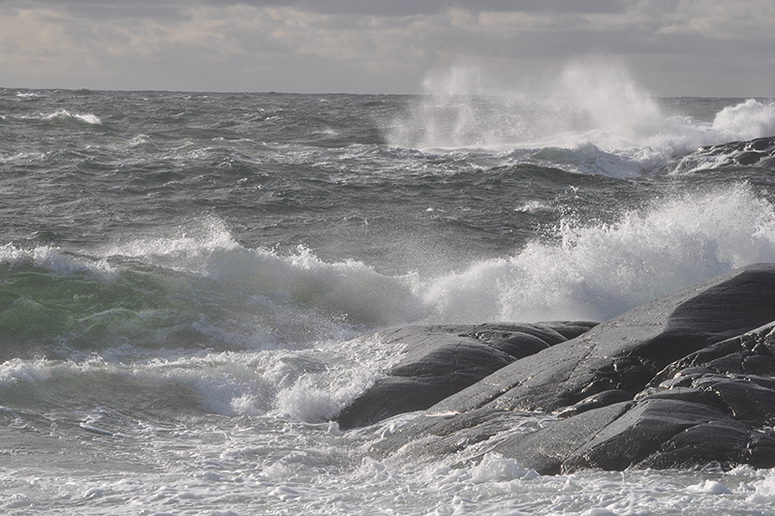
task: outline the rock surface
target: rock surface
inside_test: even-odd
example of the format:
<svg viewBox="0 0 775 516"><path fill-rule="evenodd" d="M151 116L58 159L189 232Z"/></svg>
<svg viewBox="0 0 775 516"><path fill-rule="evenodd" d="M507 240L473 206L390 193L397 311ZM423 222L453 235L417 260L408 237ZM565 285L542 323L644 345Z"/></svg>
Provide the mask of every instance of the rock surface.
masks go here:
<svg viewBox="0 0 775 516"><path fill-rule="evenodd" d="M367 425L400 413L425 409L518 359L531 355L586 332L597 323L588 322L553 322L533 324L492 324L451 326L411 327L381 332L378 337L385 343L406 345L408 349L403 360L341 412L337 419L341 428L346 429Z"/></svg>
<svg viewBox="0 0 775 516"><path fill-rule="evenodd" d="M730 142L718 145L702 147L691 153L678 159L663 167L658 171L664 173L682 173L709 168L717 168L721 166L755 166L765 168L771 168L775 163L775 137L771 136L747 141Z"/></svg>
<svg viewBox="0 0 775 516"><path fill-rule="evenodd" d="M411 450L414 455L450 453L471 447L476 453L497 452L541 473L553 474L587 468L618 470L630 467L679 468L717 464L723 466L746 464L764 468L775 467L775 303L775 264L759 264L732 271L631 311L579 335L514 361L434 405L373 446L373 453L388 456Z"/></svg>

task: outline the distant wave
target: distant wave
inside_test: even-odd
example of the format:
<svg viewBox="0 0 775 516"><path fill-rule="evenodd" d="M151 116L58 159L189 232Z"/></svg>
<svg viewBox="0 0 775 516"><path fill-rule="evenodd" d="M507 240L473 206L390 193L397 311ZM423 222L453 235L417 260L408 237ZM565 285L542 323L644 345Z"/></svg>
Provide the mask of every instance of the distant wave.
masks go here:
<svg viewBox="0 0 775 516"><path fill-rule="evenodd" d="M22 117L27 119L51 121L66 120L74 120L92 125L101 125L102 123L101 119L95 115L90 113L73 113L61 107L52 113L44 114L42 113L36 116L29 117L31 116Z"/></svg>
<svg viewBox="0 0 775 516"><path fill-rule="evenodd" d="M64 109L60 109L50 115L46 115L42 117L44 120L63 119L74 119L79 120L88 124L94 125L98 125L102 124L101 120L93 114L72 114Z"/></svg>

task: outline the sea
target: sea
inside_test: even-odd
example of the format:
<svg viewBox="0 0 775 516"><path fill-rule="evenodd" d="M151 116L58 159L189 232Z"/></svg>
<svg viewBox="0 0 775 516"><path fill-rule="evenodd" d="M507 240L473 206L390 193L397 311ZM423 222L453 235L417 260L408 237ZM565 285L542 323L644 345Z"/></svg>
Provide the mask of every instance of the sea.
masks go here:
<svg viewBox="0 0 775 516"><path fill-rule="evenodd" d="M377 95L0 89L0 513L7 515L585 515L771 515L775 506L775 471L741 466L727 471L716 465L688 470L585 471L547 477L475 445L453 455L379 457L369 448L418 414L404 414L368 427L342 432L332 418L401 358L406 349L373 336L382 329L413 325L606 319L717 274L755 262L775 262L775 166L770 158L749 165L734 145L716 153L709 147L775 135L775 100L747 98L656 98L629 80L602 84L570 80L574 88L486 91L436 87L417 95ZM524 432L551 416L525 414Z"/></svg>

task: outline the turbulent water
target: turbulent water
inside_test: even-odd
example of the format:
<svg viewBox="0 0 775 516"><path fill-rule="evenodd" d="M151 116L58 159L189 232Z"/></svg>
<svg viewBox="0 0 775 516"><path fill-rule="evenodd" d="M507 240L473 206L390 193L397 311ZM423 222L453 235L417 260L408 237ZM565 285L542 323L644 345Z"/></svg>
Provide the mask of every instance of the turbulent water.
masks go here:
<svg viewBox="0 0 775 516"><path fill-rule="evenodd" d="M603 321L659 296L744 264L775 260L775 166L768 159L743 166L734 149L718 154L700 147L775 135L775 102L765 99L653 99L628 82L608 89L571 77L576 89L542 95L440 91L421 96L316 95L0 90L0 511L4 514L582 514L588 516L650 514L762 514L775 504L775 472L741 468L733 470L588 472L542 477L507 458L468 451L452 456L376 460L366 453L370 445L413 415L345 433L328 420L396 361L403 351L369 336L381 328L417 324L578 319Z"/></svg>

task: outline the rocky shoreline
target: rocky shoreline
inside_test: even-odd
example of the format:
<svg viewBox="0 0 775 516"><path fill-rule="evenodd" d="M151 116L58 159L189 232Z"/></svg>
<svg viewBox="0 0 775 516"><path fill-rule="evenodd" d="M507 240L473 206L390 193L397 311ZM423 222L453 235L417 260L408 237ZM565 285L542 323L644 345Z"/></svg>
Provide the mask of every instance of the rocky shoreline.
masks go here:
<svg viewBox="0 0 775 516"><path fill-rule="evenodd" d="M757 264L729 272L652 302L599 325L588 322L553 322L533 324L496 324L405 328L382 333L379 338L407 346L406 358L342 411L337 419L343 429L367 425L404 412L425 411L373 446L372 453L385 457L411 445L416 453L453 453L477 443L479 450L499 453L543 474L564 473L586 468L617 470L629 468L688 468L712 464L724 467L747 464L760 469L775 466L775 264ZM508 431L528 414L541 419L542 424L521 433Z"/></svg>

